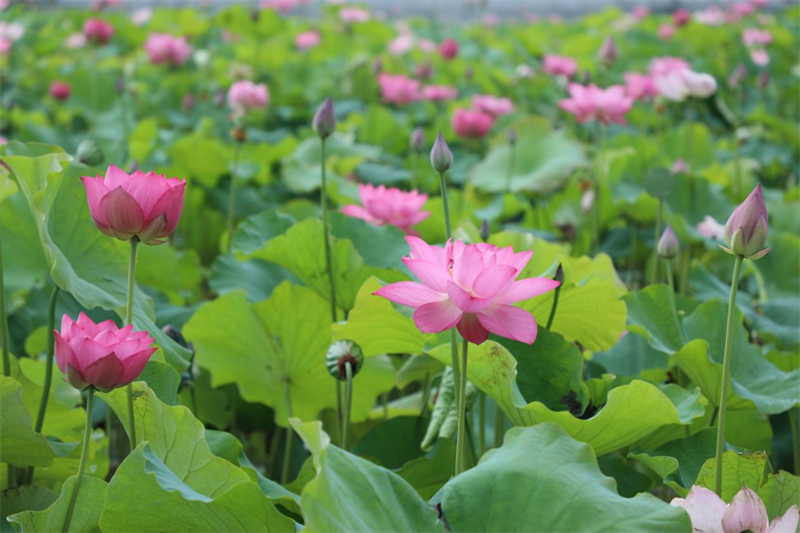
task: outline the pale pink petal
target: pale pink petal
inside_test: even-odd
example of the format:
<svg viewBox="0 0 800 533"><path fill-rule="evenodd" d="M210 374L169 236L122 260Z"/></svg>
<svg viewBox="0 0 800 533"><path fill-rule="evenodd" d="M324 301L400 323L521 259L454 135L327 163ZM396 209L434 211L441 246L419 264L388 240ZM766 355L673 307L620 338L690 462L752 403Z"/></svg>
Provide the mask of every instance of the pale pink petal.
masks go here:
<svg viewBox="0 0 800 533"><path fill-rule="evenodd" d="M454 303L449 300L445 300L426 304L420 307L414 312L413 317L415 323L422 333L436 333L450 329L456 326L463 314Z"/></svg>
<svg viewBox="0 0 800 533"><path fill-rule="evenodd" d="M372 294L381 296L393 302L413 308L417 308L428 303L439 301L446 299L448 295L436 292L424 284L408 281L410 282L399 282L387 285Z"/></svg>
<svg viewBox="0 0 800 533"><path fill-rule="evenodd" d="M464 339L477 345L481 344L488 339L489 332L479 321L476 314L472 313L465 313L462 317L457 326L458 330Z"/></svg>
<svg viewBox="0 0 800 533"><path fill-rule="evenodd" d="M453 264L453 280L462 288L468 291L473 288L473 284L478 274L484 270L485 266L482 252L476 246L467 246L462 253Z"/></svg>
<svg viewBox="0 0 800 533"><path fill-rule="evenodd" d="M726 511L727 507L724 501L715 493L707 488L694 485L690 490L686 498L675 498L669 504L676 507L681 507L686 510L690 517L694 531L720 532L722 528L722 518Z"/></svg>
<svg viewBox="0 0 800 533"><path fill-rule="evenodd" d="M550 291L555 289L561 284L558 281L546 278L526 278L526 279L515 281L507 291L498 296L498 300L504 303L513 303L523 301Z"/></svg>
<svg viewBox="0 0 800 533"><path fill-rule="evenodd" d="M721 520L723 530L727 533L738 533L749 530L755 533L766 533L769 525L769 521L766 509L760 497L750 489L745 486L735 495L723 516Z"/></svg>
<svg viewBox="0 0 800 533"><path fill-rule="evenodd" d="M90 177L80 177L86 190L88 204L92 218L96 225L101 226L108 226L108 222L104 214L100 208L100 202L104 195L109 192L104 184L102 179Z"/></svg>
<svg viewBox="0 0 800 533"><path fill-rule="evenodd" d="M466 313L475 313L484 309L492 303L491 300L474 296L460 287L454 282L452 280L447 282L447 293L454 304L462 311Z"/></svg>
<svg viewBox="0 0 800 533"><path fill-rule="evenodd" d="M113 353L107 355L98 359L81 371L85 380L99 389L110 389L119 385L125 372L123 365Z"/></svg>
<svg viewBox="0 0 800 533"><path fill-rule="evenodd" d="M77 322L78 326L85 331L88 336L93 338L99 333L99 329L95 323L82 311L79 315Z"/></svg>
<svg viewBox="0 0 800 533"><path fill-rule="evenodd" d="M503 337L529 344L531 344L535 341L538 330L536 322L533 316L528 312L520 308L514 306L502 304L494 304L480 312L477 316L482 325L491 332Z"/></svg>
<svg viewBox="0 0 800 533"><path fill-rule="evenodd" d="M152 218L151 211L159 199L168 191L172 189L166 181L165 177L150 173L145 174L138 172L133 174L130 178L123 183L122 188L135 199L141 210L146 221Z"/></svg>
<svg viewBox="0 0 800 533"><path fill-rule="evenodd" d="M179 222L183 209L186 183L185 181L174 187L172 187L159 198L148 214L146 220L150 220L164 214L166 215L166 223L163 229L155 236L158 238L163 238L173 233ZM163 178L159 178L163 182Z"/></svg>
<svg viewBox="0 0 800 533"><path fill-rule="evenodd" d="M405 238L411 249L409 257L412 259L419 259L439 264L443 263L444 255L444 250L438 247L430 246L423 240L414 236L406 236Z"/></svg>
<svg viewBox="0 0 800 533"><path fill-rule="evenodd" d="M136 200L120 187L118 187L104 196L100 203L100 207L110 226L115 233L134 235L141 230L144 222L144 216L142 211Z"/></svg>
<svg viewBox="0 0 800 533"><path fill-rule="evenodd" d="M354 204L350 204L342 207L340 210L342 213L353 218L361 219L371 223L375 223L375 220L370 214L367 210L360 206Z"/></svg>
<svg viewBox="0 0 800 533"><path fill-rule="evenodd" d="M422 283L437 292L444 293L447 291L447 283L450 279L442 263L434 263L430 261L403 258L403 262Z"/></svg>
<svg viewBox="0 0 800 533"><path fill-rule="evenodd" d="M488 267L482 271L475 279L473 286L473 294L483 298L493 298L497 295L505 291L512 285L518 273L517 269L511 266L499 264Z"/></svg>
<svg viewBox="0 0 800 533"><path fill-rule="evenodd" d="M150 358L157 348L153 347L135 353L122 361L124 372L118 386L126 385L134 380L140 375Z"/></svg>
<svg viewBox="0 0 800 533"><path fill-rule="evenodd" d="M113 165L110 165L105 175L104 183L108 191L110 191L121 186L128 180L129 176L125 172Z"/></svg>
<svg viewBox="0 0 800 533"><path fill-rule="evenodd" d="M771 533L795 533L797 529L799 518L798 509L797 505L792 505L785 513L782 517L775 517L770 524L768 532Z"/></svg>

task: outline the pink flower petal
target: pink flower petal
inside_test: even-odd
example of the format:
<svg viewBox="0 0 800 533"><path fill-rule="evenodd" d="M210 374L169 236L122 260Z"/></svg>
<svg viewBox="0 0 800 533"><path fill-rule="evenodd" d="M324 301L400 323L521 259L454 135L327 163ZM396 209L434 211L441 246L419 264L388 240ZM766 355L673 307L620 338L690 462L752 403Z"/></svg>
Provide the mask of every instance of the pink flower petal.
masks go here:
<svg viewBox="0 0 800 533"><path fill-rule="evenodd" d="M121 381L125 371L123 365L115 354L111 353L95 361L82 371L84 379L89 383L102 390L115 388Z"/></svg>
<svg viewBox="0 0 800 533"><path fill-rule="evenodd" d="M432 262L436 264L442 264L444 260L444 250L440 248L429 245L419 238L414 236L406 236L405 238L411 249L409 257L415 260L423 260Z"/></svg>
<svg viewBox="0 0 800 533"><path fill-rule="evenodd" d="M447 293L454 304L462 311L466 313L475 313L484 309L491 304L491 300L477 297L464 290L451 280L447 282Z"/></svg>
<svg viewBox="0 0 800 533"><path fill-rule="evenodd" d="M475 279L485 268L482 251L475 246L466 246L460 256L455 256L453 267L453 280L462 288L468 291L472 290Z"/></svg>
<svg viewBox="0 0 800 533"><path fill-rule="evenodd" d="M67 341L56 331L54 331L55 343L55 358L57 366L62 373L66 373L67 365L75 366L74 354Z"/></svg>
<svg viewBox="0 0 800 533"><path fill-rule="evenodd" d="M526 278L526 279L515 281L506 292L502 293L498 298L503 303L513 303L523 301L550 291L556 288L561 284L558 281L546 278Z"/></svg>
<svg viewBox="0 0 800 533"><path fill-rule="evenodd" d="M85 375L86 369L95 362L111 353L111 350L89 338L78 338L70 341L69 345L74 354L74 359L76 363L76 369Z"/></svg>
<svg viewBox="0 0 800 533"><path fill-rule="evenodd" d="M424 284L409 281L407 282L399 282L387 285L372 294L381 296L393 302L413 308L417 308L426 304L447 299L447 295L436 292Z"/></svg>
<svg viewBox="0 0 800 533"><path fill-rule="evenodd" d="M129 178L128 174L113 165L110 165L105 175L104 182L106 188L109 191L122 186Z"/></svg>
<svg viewBox="0 0 800 533"><path fill-rule="evenodd" d="M159 198L148 214L147 221L164 214L166 215L166 223L164 227L156 236L158 238L163 238L173 233L179 222L183 210L186 182L184 181L176 186L172 187ZM161 182L165 181L163 177L160 177Z"/></svg>
<svg viewBox="0 0 800 533"><path fill-rule="evenodd" d="M465 313L462 317L457 326L458 330L464 339L474 344L479 345L486 341L488 338L489 332L479 321L476 314L472 313Z"/></svg>
<svg viewBox="0 0 800 533"><path fill-rule="evenodd" d="M745 486L735 495L723 516L721 520L723 530L727 533L739 533L743 531L749 530L755 533L766 533L769 525L769 521L766 509L760 497L750 489ZM693 527L696 527L693 521Z"/></svg>
<svg viewBox="0 0 800 533"><path fill-rule="evenodd" d="M108 227L108 222L104 214L100 208L100 202L105 195L109 192L102 179L90 177L80 177L86 190L88 204L93 221L98 226Z"/></svg>
<svg viewBox="0 0 800 533"><path fill-rule="evenodd" d="M450 329L456 326L462 316L462 312L450 299L441 301L430 303L421 306L414 312L413 317L415 323L422 333L436 333Z"/></svg>
<svg viewBox="0 0 800 533"><path fill-rule="evenodd" d="M800 517L797 505L792 505L785 513L782 517L777 517L772 520L769 527L769 533L796 533L797 528Z"/></svg>
<svg viewBox="0 0 800 533"><path fill-rule="evenodd" d="M100 208L114 233L122 235L134 235L141 230L144 222L144 216L142 211L136 200L120 187L118 187L104 196L100 203Z"/></svg>
<svg viewBox="0 0 800 533"><path fill-rule="evenodd" d="M680 498L676 498L671 501L670 505L684 508L690 516L694 531L701 531L716 532L720 531L721 527L722 518L726 511L727 507L723 500L712 491L704 487L698 486L693 486L685 499Z"/></svg>
<svg viewBox="0 0 800 533"><path fill-rule="evenodd" d="M482 325L491 332L503 337L529 344L531 344L535 341L538 330L536 322L533 316L528 312L520 308L514 306L502 304L495 304L478 313L478 318Z"/></svg>
<svg viewBox="0 0 800 533"><path fill-rule="evenodd" d="M153 347L135 353L122 361L122 365L124 366L124 373L117 386L123 386L135 380L140 375L150 358L157 348Z"/></svg>
<svg viewBox="0 0 800 533"><path fill-rule="evenodd" d="M511 286L515 279L518 273L517 269L508 265L497 264L489 267L482 271L475 279L473 286L473 293L477 296L490 299L503 292Z"/></svg>
<svg viewBox="0 0 800 533"><path fill-rule="evenodd" d="M421 282L436 292L443 293L447 292L447 283L450 279L442 263L434 263L430 261L403 258L404 263Z"/></svg>
<svg viewBox="0 0 800 533"><path fill-rule="evenodd" d="M99 333L99 329L95 323L83 312L81 312L78 318L77 323L80 328L84 330L89 337L93 338Z"/></svg>

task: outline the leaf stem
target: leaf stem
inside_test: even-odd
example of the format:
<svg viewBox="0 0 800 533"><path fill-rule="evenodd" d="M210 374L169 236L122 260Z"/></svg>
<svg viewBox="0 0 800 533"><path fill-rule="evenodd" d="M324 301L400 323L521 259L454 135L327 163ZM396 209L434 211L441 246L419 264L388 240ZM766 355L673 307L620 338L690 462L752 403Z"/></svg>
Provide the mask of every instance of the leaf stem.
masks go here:
<svg viewBox="0 0 800 533"><path fill-rule="evenodd" d="M509 163L507 171L506 184L506 192L511 194L512 190L512 179L515 166L516 147L516 143L509 143L510 147L510 152Z"/></svg>
<svg viewBox="0 0 800 533"><path fill-rule="evenodd" d="M134 292L135 288L136 255L139 239L135 235L130 241L130 257L128 273L127 301L125 325L133 325ZM131 452L136 448L136 438L135 419L133 405L133 393L132 382L126 386L127 398L128 421L129 425L128 432Z"/></svg>
<svg viewBox="0 0 800 533"><path fill-rule="evenodd" d="M655 284L658 277L658 266L659 258L657 250L657 245L660 237L663 212L663 199L659 198L657 216L654 236L653 257L650 284Z"/></svg>
<svg viewBox="0 0 800 533"><path fill-rule="evenodd" d="M555 288L554 293L553 305L550 313L546 327L548 331L550 331L555 318L558 305L559 301L560 291L563 284L563 280L558 280L562 282Z"/></svg>
<svg viewBox="0 0 800 533"><path fill-rule="evenodd" d="M3 375L7 377L11 376L10 359L10 344L8 323L5 297L5 293L3 269L2 229L0 227L0 335L2 335L2 349ZM11 472L11 468L9 465L9 472ZM10 484L8 488L12 486Z"/></svg>
<svg viewBox="0 0 800 533"><path fill-rule="evenodd" d="M723 365L723 370L717 431L715 471L715 492L721 496L722 492L722 464L724 448L724 442L727 402L730 374L730 364L737 292L740 273L743 260L743 256L737 255L733 272L728 310Z"/></svg>
<svg viewBox="0 0 800 533"><path fill-rule="evenodd" d="M485 433L486 415L486 394L482 390L479 394L479 430L478 434L479 454L481 458L486 451L486 437Z"/></svg>
<svg viewBox="0 0 800 533"><path fill-rule="evenodd" d="M500 448L502 445L505 432L505 415L502 409L497 402L495 406L494 423L494 448Z"/></svg>
<svg viewBox="0 0 800 533"><path fill-rule="evenodd" d="M292 455L293 433L294 433L288 421L292 416L290 389L290 381L287 379L285 383L285 401L287 413L287 426L286 430L284 454L282 467L281 480L281 484L285 484L289 481L289 477L291 469Z"/></svg>
<svg viewBox="0 0 800 533"><path fill-rule="evenodd" d="M345 365L346 379L345 386L344 409L342 424L342 449L347 450L347 441L352 401L353 373L352 364L346 360Z"/></svg>
<svg viewBox="0 0 800 533"><path fill-rule="evenodd" d="M89 443L92 430L93 399L94 395L94 387L90 386L88 390L86 413L86 420L83 443L77 476L75 484L67 510L62 530L63 533L69 532L82 481L88 454Z"/></svg>
<svg viewBox="0 0 800 533"><path fill-rule="evenodd" d="M458 406L458 424L455 473L456 476L463 472L464 466L465 443L466 439L465 431L466 413L466 394L467 372L468 350L469 341L466 339L462 339L462 347L461 368L459 385Z"/></svg>
<svg viewBox="0 0 800 533"><path fill-rule="evenodd" d="M227 230L227 251L229 254L232 248L234 227L237 184L237 176L238 164L242 142L236 141L230 174L230 181L229 198L227 218L226 228Z"/></svg>

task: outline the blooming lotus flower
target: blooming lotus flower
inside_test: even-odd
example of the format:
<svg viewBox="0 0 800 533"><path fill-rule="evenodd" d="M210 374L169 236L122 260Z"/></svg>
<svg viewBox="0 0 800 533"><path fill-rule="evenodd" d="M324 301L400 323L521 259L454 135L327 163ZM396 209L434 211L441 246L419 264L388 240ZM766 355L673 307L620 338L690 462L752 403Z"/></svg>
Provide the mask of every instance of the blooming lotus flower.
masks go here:
<svg viewBox="0 0 800 533"><path fill-rule="evenodd" d="M232 84L229 90L227 97L228 103L235 115L242 115L251 109L264 108L269 104L269 90L265 84L256 84L248 80L241 80Z"/></svg>
<svg viewBox="0 0 800 533"><path fill-rule="evenodd" d="M750 57L754 64L761 66L765 66L769 64L770 60L769 54L766 50L760 49L754 49L750 51Z"/></svg>
<svg viewBox="0 0 800 533"><path fill-rule="evenodd" d="M162 244L164 239L174 231L180 219L183 207L186 181L178 178L167 178L163 175L158 175L153 172L145 173L137 171L129 175L112 164L108 169L104 178L85 176L81 178L86 189L88 202L92 218L95 224L104 234L123 240L128 240L135 236L141 241L150 245Z"/></svg>
<svg viewBox="0 0 800 533"><path fill-rule="evenodd" d="M140 27L146 25L152 17L153 11L149 8L141 8L134 11L131 15L131 20L133 24Z"/></svg>
<svg viewBox="0 0 800 533"><path fill-rule="evenodd" d="M413 320L422 333L437 333L456 327L465 339L475 344L482 344L490 333L532 345L537 335L537 324L532 314L512 304L546 293L557 287L560 282L545 278L531 278L516 280L532 256L532 251L515 253L510 246L502 249L486 243L466 245L461 241L449 241L444 248L429 245L419 238L406 236L411 252L403 261L421 282L400 282L386 285L374 293L399 304L414 308Z"/></svg>
<svg viewBox="0 0 800 533"><path fill-rule="evenodd" d="M793 505L781 516L769 521L767 511L760 497L746 486L739 491L728 506L715 492L700 486L692 486L686 498L674 498L669 505L685 509L692 521L693 533L739 533L750 530L754 533L793 533L797 530L799 515L797 506Z"/></svg>
<svg viewBox="0 0 800 533"><path fill-rule="evenodd" d="M321 39L320 34L315 31L308 31L298 34L295 38L295 45L298 50L303 51L310 49L315 48L320 45Z"/></svg>
<svg viewBox="0 0 800 533"><path fill-rule="evenodd" d="M459 46L458 42L454 39L450 38L443 41L439 44L439 53L442 58L449 61L457 56L459 51Z"/></svg>
<svg viewBox="0 0 800 533"><path fill-rule="evenodd" d="M701 223L696 224L696 230L703 236L711 239L718 240L724 238L724 226L718 222L713 217L706 215Z"/></svg>
<svg viewBox="0 0 800 533"><path fill-rule="evenodd" d="M699 23L710 26L719 26L725 23L725 12L718 6L709 6L708 8L696 12L694 17Z"/></svg>
<svg viewBox="0 0 800 533"><path fill-rule="evenodd" d="M83 30L84 35L88 41L100 45L108 44L114 33L114 27L109 23L100 19L90 18L84 23Z"/></svg>
<svg viewBox="0 0 800 533"><path fill-rule="evenodd" d="M72 49L76 49L83 48L87 44L87 40L86 36L82 33L73 33L67 37L64 44L68 48Z"/></svg>
<svg viewBox="0 0 800 533"><path fill-rule="evenodd" d="M568 87L570 98L559 101L559 107L574 115L579 123L595 120L604 124L614 123L625 124L624 115L632 108L633 98L627 95L623 86L615 85L603 90L592 84L585 87L575 83L570 83Z"/></svg>
<svg viewBox="0 0 800 533"><path fill-rule="evenodd" d="M49 88L49 92L50 96L59 101L63 101L67 100L70 96L71 92L71 86L69 83L57 81L54 81Z"/></svg>
<svg viewBox="0 0 800 533"><path fill-rule="evenodd" d="M773 37L769 30L762 30L758 28L748 28L743 31L742 37L742 41L746 46L750 47L759 45L764 46L769 45L772 41Z"/></svg>
<svg viewBox="0 0 800 533"><path fill-rule="evenodd" d="M402 75L393 75L382 73L378 75L378 81L380 88L383 102L401 105L419 100L421 96L419 92L419 81L407 77Z"/></svg>
<svg viewBox="0 0 800 533"><path fill-rule="evenodd" d="M339 19L348 24L366 22L370 20L370 13L364 10L359 8L352 7L350 8L344 8L339 11Z"/></svg>
<svg viewBox="0 0 800 533"><path fill-rule="evenodd" d="M657 34L658 38L664 41L668 41L672 38L674 34L676 29L674 25L666 23L659 25L657 30Z"/></svg>
<svg viewBox="0 0 800 533"><path fill-rule="evenodd" d="M271 10L279 12L284 14L290 12L295 6L300 3L295 0L264 0L259 4L259 8L263 10Z"/></svg>
<svg viewBox="0 0 800 533"><path fill-rule="evenodd" d="M542 71L546 74L554 76L562 76L566 78L572 78L577 72L577 64L575 60L571 58L562 56L548 54L543 57L543 64Z"/></svg>
<svg viewBox="0 0 800 533"><path fill-rule="evenodd" d="M477 110L461 109L456 109L453 114L452 119L452 126L457 135L463 138L471 138L475 139L483 137L489 132L495 120L492 116Z"/></svg>
<svg viewBox="0 0 800 533"><path fill-rule="evenodd" d="M670 100L678 102L684 101L687 97L705 98L715 93L717 89L717 83L713 76L703 73L698 73L689 69L675 70L667 74L655 77L655 82L662 96Z"/></svg>
<svg viewBox="0 0 800 533"><path fill-rule="evenodd" d="M636 100L650 100L659 95L659 91L652 76L647 74L629 73L624 74L626 94Z"/></svg>
<svg viewBox="0 0 800 533"><path fill-rule="evenodd" d="M666 57L655 58L650 63L649 70L649 74L655 77L666 75L673 72L692 68L690 65L685 59L674 57L664 56Z"/></svg>
<svg viewBox="0 0 800 533"><path fill-rule="evenodd" d="M495 118L504 115L512 113L514 110L514 106L509 98L498 98L491 95L473 95L472 100L472 108Z"/></svg>
<svg viewBox="0 0 800 533"><path fill-rule="evenodd" d="M423 99L431 101L443 101L458 98L458 90L454 87L439 85L430 85L423 88L421 95Z"/></svg>
<svg viewBox="0 0 800 533"><path fill-rule="evenodd" d="M61 332L54 331L55 341L55 357L58 367L65 375L68 382L75 387L82 390L90 386L105 392L129 384L137 378L156 349L152 346L153 340L147 332L133 332L133 324L119 329L111 319L97 324L81 312L76 322L65 314L62 319Z"/></svg>
<svg viewBox="0 0 800 533"><path fill-rule="evenodd" d="M768 216L760 183L737 209L731 215L724 228L724 239L727 247L721 247L729 253L742 256L755 260L761 258L768 252L770 248L762 249L766 241L769 227Z"/></svg>
<svg viewBox="0 0 800 533"><path fill-rule="evenodd" d="M192 46L190 46L184 37L178 37L166 34L156 33L151 33L148 38L144 46L150 61L153 64L169 63L176 66L182 65L192 52Z"/></svg>
<svg viewBox="0 0 800 533"><path fill-rule="evenodd" d="M430 212L420 210L429 197L425 194L421 194L415 190L408 192L395 188L387 188L383 185L376 187L370 184L358 184L361 206L352 204L341 207L342 213L354 218L359 218L377 226L392 225L408 233L412 232L412 227L430 216Z"/></svg>
<svg viewBox="0 0 800 533"><path fill-rule="evenodd" d="M679 27L688 24L691 20L691 13L687 10L683 8L679 8L674 11L672 15L674 25Z"/></svg>

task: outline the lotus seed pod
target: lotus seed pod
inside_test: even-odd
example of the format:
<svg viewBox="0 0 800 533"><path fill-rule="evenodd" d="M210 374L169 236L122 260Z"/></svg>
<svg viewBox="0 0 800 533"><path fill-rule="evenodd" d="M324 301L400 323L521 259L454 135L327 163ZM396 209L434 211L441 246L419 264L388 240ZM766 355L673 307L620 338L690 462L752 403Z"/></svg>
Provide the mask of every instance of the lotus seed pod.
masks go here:
<svg viewBox="0 0 800 533"><path fill-rule="evenodd" d="M347 363L350 363L353 378L359 372L362 366L364 358L362 350L355 342L348 340L340 340L334 342L330 347L326 355L326 365L329 373L336 379L340 381L346 381L347 375L346 369Z"/></svg>

